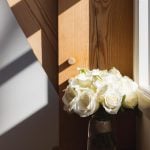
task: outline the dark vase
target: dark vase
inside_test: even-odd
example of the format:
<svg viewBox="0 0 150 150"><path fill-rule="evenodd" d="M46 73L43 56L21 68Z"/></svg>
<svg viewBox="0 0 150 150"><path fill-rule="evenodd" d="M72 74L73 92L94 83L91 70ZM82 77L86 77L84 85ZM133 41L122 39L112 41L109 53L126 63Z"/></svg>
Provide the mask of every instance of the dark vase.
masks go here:
<svg viewBox="0 0 150 150"><path fill-rule="evenodd" d="M115 139L113 133L111 119L110 115L109 115L102 113L95 113L97 114L93 115L89 121L88 130L88 137L87 146L87 150L114 150L118 149L116 147Z"/></svg>

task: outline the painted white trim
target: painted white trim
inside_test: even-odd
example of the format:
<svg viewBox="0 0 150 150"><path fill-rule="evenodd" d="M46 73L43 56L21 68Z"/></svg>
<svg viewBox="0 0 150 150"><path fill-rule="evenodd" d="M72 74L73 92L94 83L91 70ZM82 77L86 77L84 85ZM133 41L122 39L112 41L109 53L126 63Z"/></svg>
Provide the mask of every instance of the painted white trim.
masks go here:
<svg viewBox="0 0 150 150"><path fill-rule="evenodd" d="M150 91L149 84L149 46L149 7L149 0L135 0L134 3L134 77L137 83L138 82L140 86L143 89L147 89L145 90Z"/></svg>
<svg viewBox="0 0 150 150"><path fill-rule="evenodd" d="M134 45L133 43L134 47L133 56L134 56L133 61L133 67L134 71L133 69L134 76L134 80L138 83L139 83L139 73L138 75L139 69L139 53L138 51L139 47L139 43L138 45L139 41L139 24L138 26L139 18L139 9L138 11L139 4L139 0L134 0L134 15L133 28L134 34L133 32L134 36L133 35L134 39Z"/></svg>

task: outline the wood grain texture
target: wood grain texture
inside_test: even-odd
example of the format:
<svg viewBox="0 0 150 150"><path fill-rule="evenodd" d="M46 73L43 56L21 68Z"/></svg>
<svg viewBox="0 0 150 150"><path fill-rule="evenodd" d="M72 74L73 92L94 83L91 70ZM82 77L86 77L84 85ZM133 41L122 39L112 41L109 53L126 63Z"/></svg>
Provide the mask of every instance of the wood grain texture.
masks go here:
<svg viewBox="0 0 150 150"><path fill-rule="evenodd" d="M114 66L120 70L122 74L132 77L133 73L133 16L133 0L91 0L90 3L90 52L89 58L90 64L90 68L95 68L106 69L110 68ZM114 128L116 128L117 141L118 149L121 150L136 150L136 117L134 112L131 111L129 112L119 114L114 122Z"/></svg>
<svg viewBox="0 0 150 150"><path fill-rule="evenodd" d="M66 87L67 81L70 78L76 75L77 73L77 67L89 67L89 0L59 0L59 32L58 30L59 36L59 77L60 93L60 97L62 97L62 90ZM87 118L85 119L78 117L80 116L74 115L70 115L63 110L63 105L60 99L60 144L61 150L85 150L86 148L87 134L87 124L88 126ZM71 57L75 58L76 62L74 65L69 65L67 61Z"/></svg>
<svg viewBox="0 0 150 150"><path fill-rule="evenodd" d="M56 0L8 0L19 23L26 35L36 55L43 65L50 79L57 88L57 81L58 67L57 63L59 64L59 78L60 92L65 87L68 79L77 74L76 67L80 66L81 67L102 68L109 68L114 66L121 70L122 73L132 77L132 55L133 50L132 39L133 35L132 31L133 19L133 1L131 0L63 0L59 0L59 60L57 61L58 57L57 38L57 9L58 5ZM82 150L86 149L87 131L87 126L88 118L84 119L74 115L69 115L61 109L64 109L60 100L60 146L61 150ZM122 143L122 145L133 145L134 134L132 130L134 127L134 114L129 121L128 130L131 134L130 143ZM74 57L76 60L76 64L71 66L67 63L68 57ZM127 122L119 119L117 126L120 126ZM124 130L124 125L121 130ZM89 18L89 13L90 15L90 21Z"/></svg>
<svg viewBox="0 0 150 150"><path fill-rule="evenodd" d="M59 49L59 66L61 66L61 72L59 69L59 84L61 84L67 80L71 77L77 74L77 67L88 67L89 65L89 59L88 61L89 55L89 4L88 0L84 0L75 3L65 10L61 7L65 7L66 4L67 6L68 0L59 0ZM63 68L63 64L65 64L70 57L74 57L76 61L77 62L73 65L68 66ZM61 14L62 9L64 10Z"/></svg>
<svg viewBox="0 0 150 150"><path fill-rule="evenodd" d="M103 69L106 68L110 68L114 66L118 68L122 73L128 75L132 78L133 64L133 0L91 0L90 3L90 56L90 67L93 68L99 68Z"/></svg>
<svg viewBox="0 0 150 150"><path fill-rule="evenodd" d="M9 4L10 5L15 16L22 29L27 37L30 44L34 52L38 59L42 64L49 77L49 78L56 88L57 88L58 84L58 78L57 74L58 70L58 41L57 33L58 29L57 30L58 24L57 26L58 10L58 4L57 0L8 0Z"/></svg>
<svg viewBox="0 0 150 150"><path fill-rule="evenodd" d="M133 0L94 0L86 1L86 5L84 0L80 1L76 0L69 1L65 1L60 0L59 3L59 74L60 96L62 96L61 90L66 87L68 79L76 74L76 67L81 66L93 68L98 68L102 69L109 68L114 66L119 69L122 73L132 77L133 65L132 61L133 53ZM72 149L75 150L81 150L86 149L87 127L87 120L80 119L75 115L69 115L61 109L60 114L60 141L61 149L68 150ZM127 112L119 115L114 122L115 127L118 140L117 139L118 149L121 150L135 150L135 116L134 112ZM74 57L78 63L72 66L68 65L67 61L69 57ZM87 16L83 15L83 11L87 13L86 15ZM127 135L130 131L130 137ZM89 10L84 8L87 7L90 9ZM84 47L87 43L87 48ZM60 106L62 109L62 102ZM88 20L89 22L89 27L88 24Z"/></svg>

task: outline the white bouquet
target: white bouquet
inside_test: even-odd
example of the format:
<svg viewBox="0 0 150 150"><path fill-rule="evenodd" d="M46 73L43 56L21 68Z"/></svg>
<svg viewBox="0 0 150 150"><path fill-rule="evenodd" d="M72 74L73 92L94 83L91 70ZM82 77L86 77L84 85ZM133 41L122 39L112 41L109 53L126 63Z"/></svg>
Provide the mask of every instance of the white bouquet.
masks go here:
<svg viewBox="0 0 150 150"><path fill-rule="evenodd" d="M92 70L84 69L77 69L81 72L78 75L73 78L69 79L69 84L65 90L65 91L64 95L62 99L64 103L64 109L69 112L74 112L81 116L82 117L86 117L91 115L97 111L100 107L103 107L107 113L112 114L117 114L117 113L121 107L133 109L137 104L138 102L137 92L138 86L133 80L126 76L122 76L120 72L115 68L113 68L109 70L102 70L96 69Z"/></svg>

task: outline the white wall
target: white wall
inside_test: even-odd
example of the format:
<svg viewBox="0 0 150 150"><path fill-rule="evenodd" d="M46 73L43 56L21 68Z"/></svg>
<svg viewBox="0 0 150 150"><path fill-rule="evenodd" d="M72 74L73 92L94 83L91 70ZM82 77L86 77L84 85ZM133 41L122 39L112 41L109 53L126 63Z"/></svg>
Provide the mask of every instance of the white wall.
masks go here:
<svg viewBox="0 0 150 150"><path fill-rule="evenodd" d="M46 74L34 55L31 48L27 42L25 37L12 14L6 1L2 0L0 2L0 149L3 150L55 150L58 146L58 139L59 135L58 128L58 96L51 83L49 82Z"/></svg>

